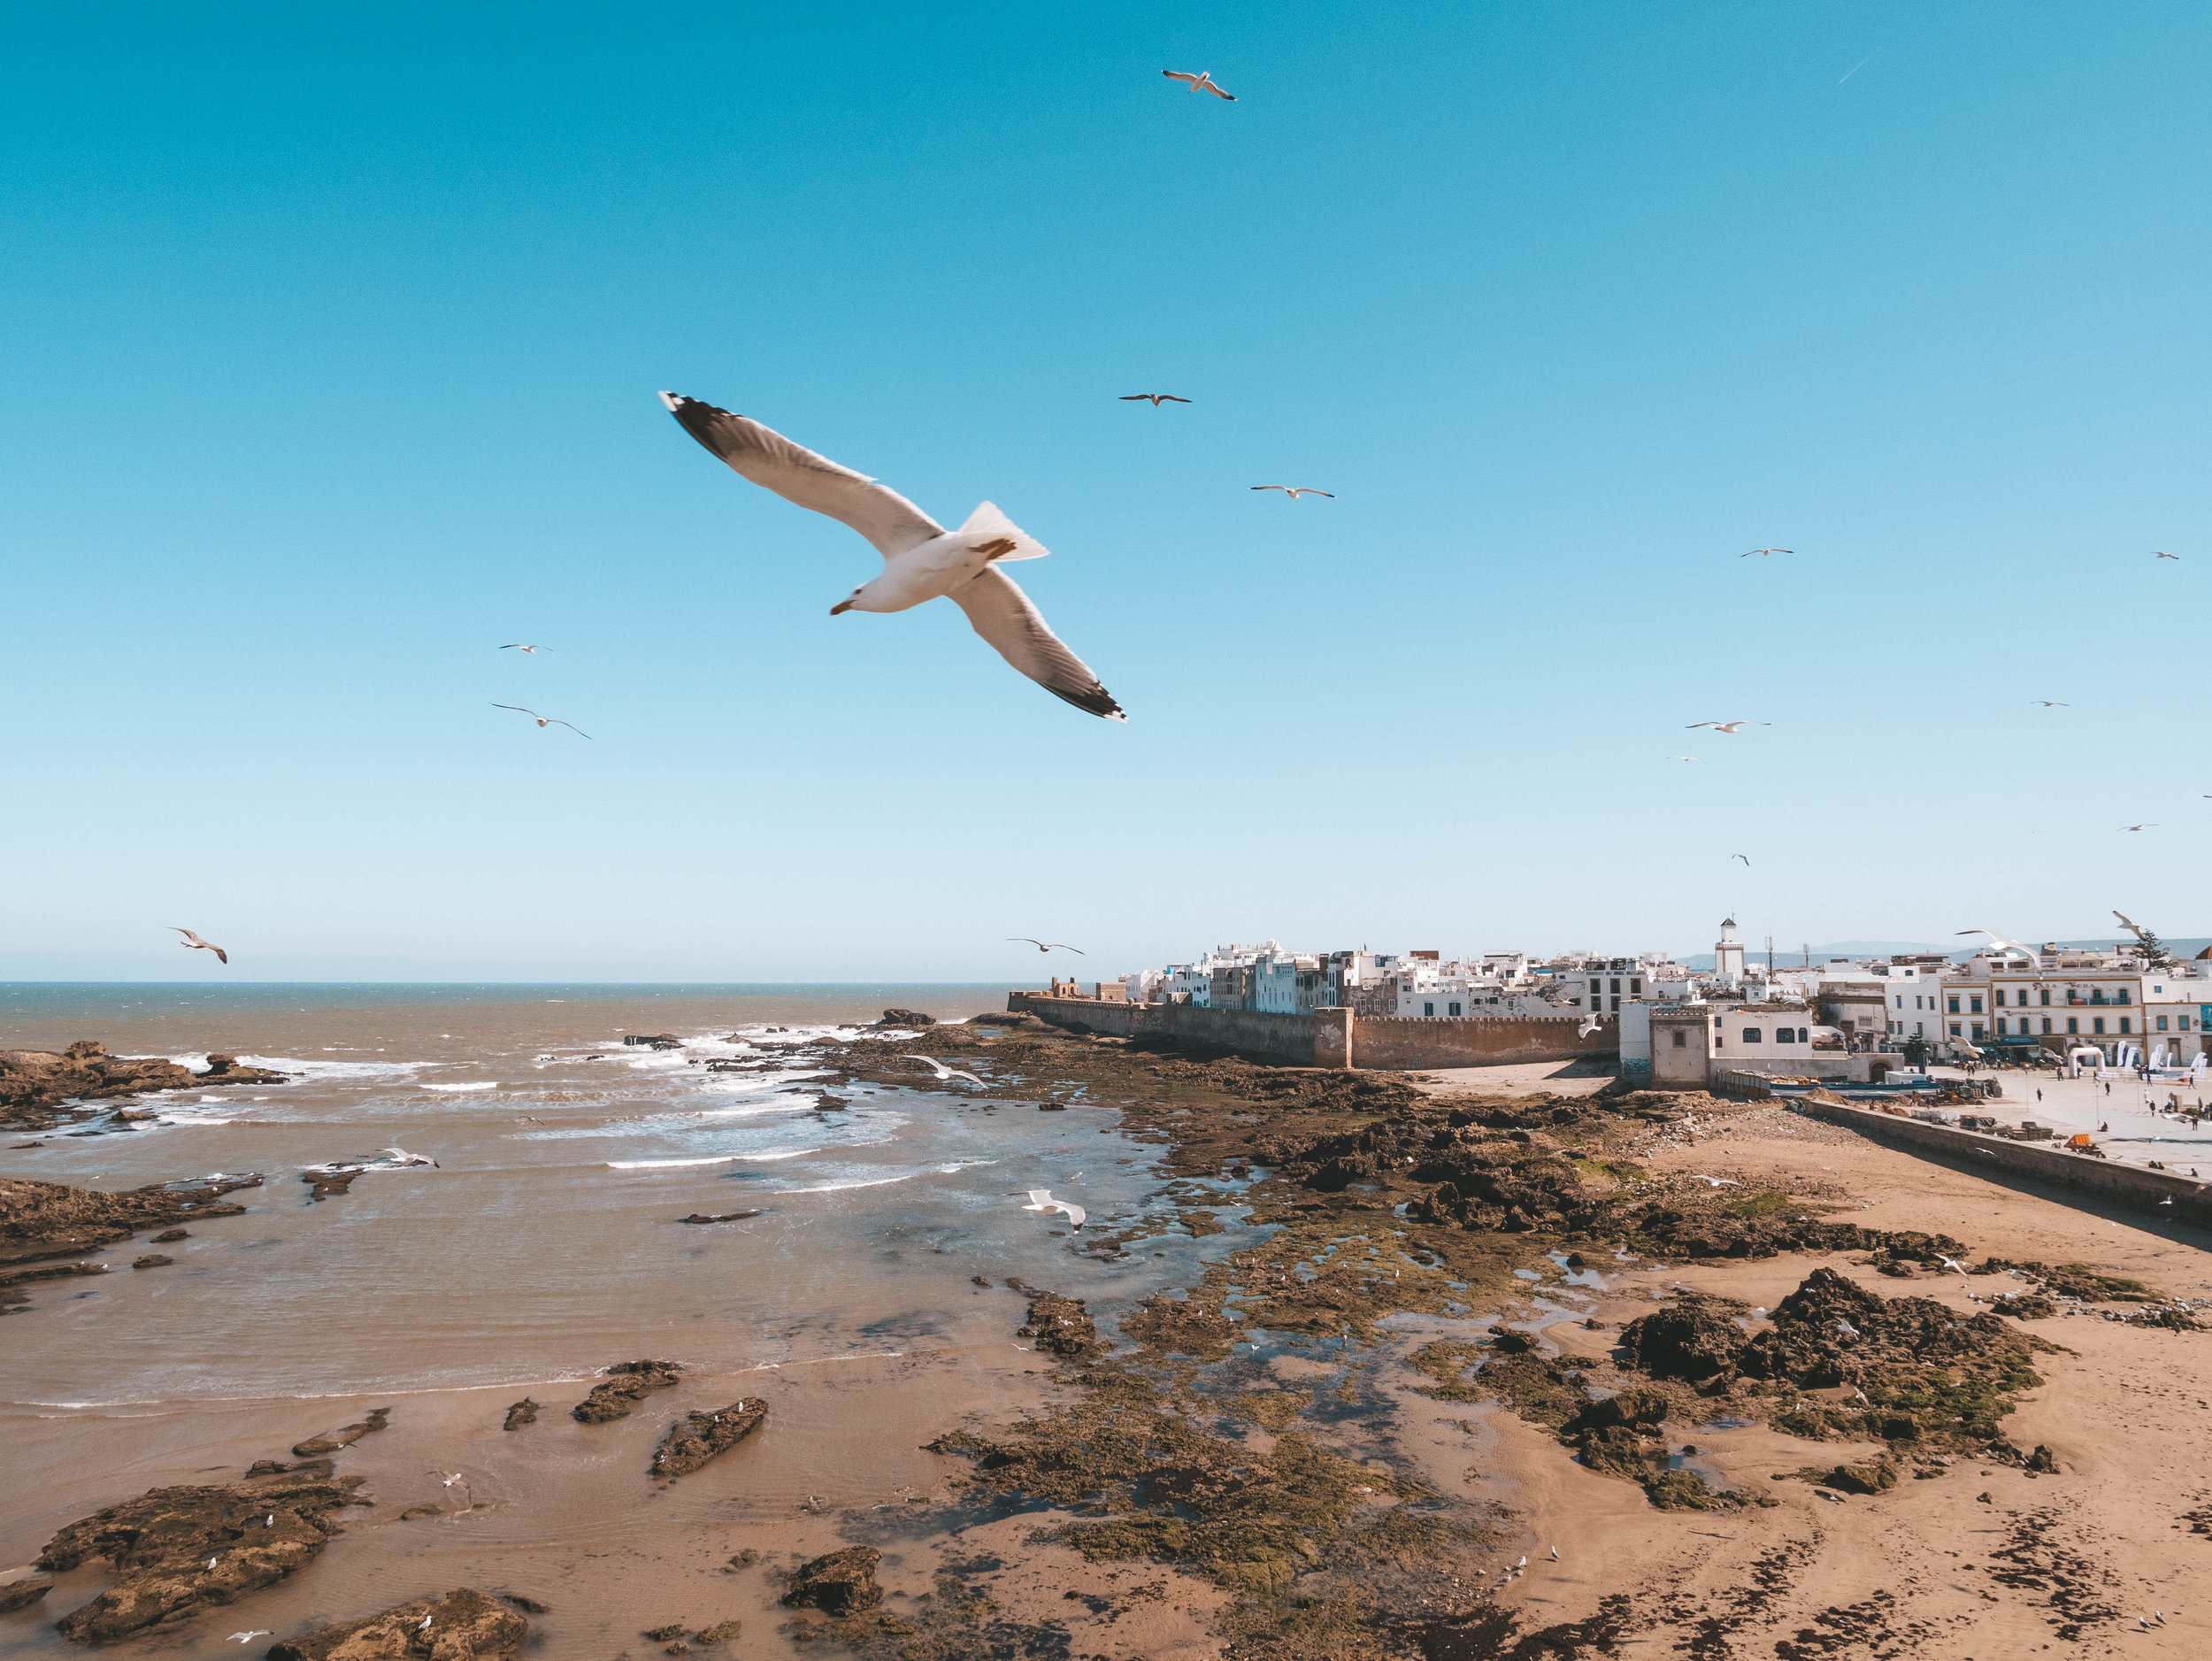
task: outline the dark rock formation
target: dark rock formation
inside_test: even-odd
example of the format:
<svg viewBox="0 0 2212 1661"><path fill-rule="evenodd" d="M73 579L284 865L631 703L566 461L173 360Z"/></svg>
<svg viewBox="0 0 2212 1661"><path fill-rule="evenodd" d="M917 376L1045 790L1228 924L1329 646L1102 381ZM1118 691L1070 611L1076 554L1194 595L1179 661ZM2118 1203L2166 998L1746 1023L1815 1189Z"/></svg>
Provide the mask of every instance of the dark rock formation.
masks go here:
<svg viewBox="0 0 2212 1661"><path fill-rule="evenodd" d="M27 1607L44 1597L54 1583L50 1580L26 1579L0 1586L0 1614L13 1612Z"/></svg>
<svg viewBox="0 0 2212 1661"><path fill-rule="evenodd" d="M910 1028L932 1027L937 1024L933 1017L917 1011L895 1007L885 1009L881 1021L877 1025Z"/></svg>
<svg viewBox="0 0 2212 1661"><path fill-rule="evenodd" d="M756 1208L719 1214L692 1213L679 1220L684 1224L697 1225L709 1225L734 1220L742 1220L758 1216L761 1212Z"/></svg>
<svg viewBox="0 0 2212 1661"><path fill-rule="evenodd" d="M750 1434L766 1418L768 1408L764 1398L744 1399L717 1411L692 1411L686 1420L672 1425L654 1454L650 1474L659 1478L671 1478L693 1473Z"/></svg>
<svg viewBox="0 0 2212 1661"><path fill-rule="evenodd" d="M152 1243L172 1243L189 1237L188 1231L180 1227L173 1227L165 1230L152 1236Z"/></svg>
<svg viewBox="0 0 2212 1661"><path fill-rule="evenodd" d="M882 1555L873 1548L857 1545L817 1557L788 1573L788 1589L781 1601L788 1606L816 1608L835 1618L853 1614L872 1608L882 1601L883 1594L874 1580L874 1570Z"/></svg>
<svg viewBox="0 0 2212 1661"><path fill-rule="evenodd" d="M69 1100L89 1101L141 1093L214 1085L283 1083L288 1075L236 1065L235 1057L210 1057L210 1071L199 1074L165 1058L111 1057L98 1041L77 1042L60 1053L24 1050L0 1050L0 1122L37 1130L48 1128L62 1121L61 1103Z"/></svg>
<svg viewBox="0 0 2212 1661"><path fill-rule="evenodd" d="M213 1604L225 1604L286 1577L318 1557L339 1527L331 1514L353 1503L359 1478L334 1479L326 1460L222 1486L160 1488L68 1526L51 1538L38 1558L39 1568L65 1572L95 1557L108 1559L116 1579L110 1588L55 1623L63 1635L79 1642L107 1643Z"/></svg>
<svg viewBox="0 0 2212 1661"><path fill-rule="evenodd" d="M156 1253L144 1255L134 1259L131 1266L135 1270L170 1265L174 1260L166 1255Z"/></svg>
<svg viewBox="0 0 2212 1661"><path fill-rule="evenodd" d="M1094 1321L1082 1301L1027 1288L1030 1298L1025 1324L1017 1335L1032 1338L1036 1350L1079 1360L1094 1354L1102 1348Z"/></svg>
<svg viewBox="0 0 2212 1661"><path fill-rule="evenodd" d="M676 1386L681 1368L679 1364L645 1360L614 1365L604 1370L609 1376L591 1391L587 1399L571 1411L575 1420L587 1424L606 1423L627 1416L649 1392Z"/></svg>
<svg viewBox="0 0 2212 1661"><path fill-rule="evenodd" d="M397 1605L373 1617L324 1627L303 1637L275 1644L265 1654L270 1661L518 1661L528 1635L528 1623L521 1614L473 1588L460 1588L437 1597L424 1597Z"/></svg>
<svg viewBox="0 0 2212 1661"><path fill-rule="evenodd" d="M154 1185L116 1194L24 1179L0 1178L0 1267L29 1261L81 1256L146 1229L158 1228L189 1219L243 1213L242 1204L216 1203L223 1193L262 1184L260 1175L248 1174Z"/></svg>
<svg viewBox="0 0 2212 1661"><path fill-rule="evenodd" d="M507 1410L503 1427L506 1431L513 1431L534 1423L541 1407L534 1400L527 1397L511 1405Z"/></svg>
<svg viewBox="0 0 2212 1661"><path fill-rule="evenodd" d="M311 1167L301 1173L301 1180L311 1184L311 1201L319 1201L326 1197L343 1196L349 1192L350 1184L361 1173L361 1166L342 1166L338 1167Z"/></svg>
<svg viewBox="0 0 2212 1661"><path fill-rule="evenodd" d="M315 1435L296 1445L292 1450L296 1457L304 1459L317 1458L333 1453L365 1435L386 1428L391 1409L381 1408L372 1411L365 1420Z"/></svg>
<svg viewBox="0 0 2212 1661"><path fill-rule="evenodd" d="M1701 1298L1685 1297L1676 1307L1633 1320L1623 1330L1622 1343L1640 1370L1656 1378L1696 1381L1732 1368L1748 1338L1734 1319Z"/></svg>

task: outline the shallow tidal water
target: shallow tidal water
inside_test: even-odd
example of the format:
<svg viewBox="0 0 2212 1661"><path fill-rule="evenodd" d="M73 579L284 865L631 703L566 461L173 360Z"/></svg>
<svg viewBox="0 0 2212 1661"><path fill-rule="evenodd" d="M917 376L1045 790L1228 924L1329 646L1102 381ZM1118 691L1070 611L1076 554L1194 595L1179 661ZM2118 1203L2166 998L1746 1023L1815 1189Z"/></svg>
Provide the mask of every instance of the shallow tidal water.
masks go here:
<svg viewBox="0 0 2212 1661"><path fill-rule="evenodd" d="M844 1543L860 1511L887 1540L885 1585L900 1585L899 1522L964 1467L921 1448L971 1412L1005 1413L1039 1398L1011 1277L1087 1299L1103 1320L1240 1244L1239 1234L1155 1239L1118 1265L1084 1256L1062 1220L1020 1209L1031 1187L1078 1199L1104 1225L1161 1204L1150 1147L1125 1137L1118 1108L967 1100L954 1087L841 1088L831 1111L796 1045L902 1004L949 1019L1003 1006L1005 988L0 988L0 1048L59 1048L77 1037L194 1062L214 1050L296 1075L290 1083L150 1096L158 1123L5 1151L4 1173L109 1189L213 1173L262 1173L265 1185L227 1195L248 1211L191 1225L170 1266L131 1272L136 1241L111 1248L111 1275L35 1286L29 1309L0 1320L0 1426L12 1493L0 1521L0 1575L18 1573L60 1525L160 1484L235 1480L249 1462L388 1406L392 1424L337 1456L375 1500L309 1569L237 1606L114 1648L126 1655L238 1653L225 1634L263 1626L280 1636L453 1586L512 1587L554 1606L533 1656L652 1654L640 1626L744 1617L744 1653L781 1653L770 1582L723 1566L748 1546L782 1561ZM702 1472L663 1489L646 1479L651 1447L675 1416L761 1395L772 1406L762 1432ZM644 1357L682 1363L687 1380L616 1425L583 1426L567 1416L600 1367ZM79 1654L50 1625L105 1582L88 1569L69 1574L39 1609L0 1619L0 1657ZM369 1168L345 1196L311 1202L301 1170L395 1148L436 1158L438 1167ZM503 1432L504 1409L527 1394L546 1407L534 1426ZM626 1032L682 1036L682 1050L625 1049ZM757 1208L757 1218L701 1227L679 1219ZM429 1502L447 1514L401 1524L400 1510ZM748 1071L709 1071L709 1058L759 1063Z"/></svg>

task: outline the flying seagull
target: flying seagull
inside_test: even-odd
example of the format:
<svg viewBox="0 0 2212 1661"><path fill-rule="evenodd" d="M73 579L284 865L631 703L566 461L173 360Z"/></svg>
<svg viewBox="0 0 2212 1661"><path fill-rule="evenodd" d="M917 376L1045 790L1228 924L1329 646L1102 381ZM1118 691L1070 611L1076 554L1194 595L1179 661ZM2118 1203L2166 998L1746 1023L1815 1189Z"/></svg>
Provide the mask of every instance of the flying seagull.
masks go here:
<svg viewBox="0 0 2212 1661"><path fill-rule="evenodd" d="M957 531L949 533L910 502L870 478L802 447L757 421L664 390L661 399L689 434L741 475L799 505L843 521L867 539L885 559L884 572L830 609L833 616L854 610L876 612L900 611L947 595L966 612L972 627L1016 669L1081 710L1118 722L1126 716L1088 667L1053 634L1032 602L994 562L1041 558L1049 550L1018 528L990 502L980 504Z"/></svg>
<svg viewBox="0 0 2212 1661"><path fill-rule="evenodd" d="M1087 1212L1083 1207L1068 1202L1053 1199L1048 1189L1028 1190L1031 1203L1021 1208L1029 1211L1049 1213L1055 1211L1063 1212L1070 1219L1072 1232L1079 1232L1087 1218Z"/></svg>
<svg viewBox="0 0 2212 1661"><path fill-rule="evenodd" d="M541 730L550 725L560 725L568 727L580 736L589 739L590 734L583 734L571 723L553 718L545 718L521 706L514 706L495 704L495 707L516 711L531 716Z"/></svg>
<svg viewBox="0 0 2212 1661"><path fill-rule="evenodd" d="M1770 722L1755 722L1741 719L1724 722L1711 721L1691 724L1684 730L1695 730L1701 727L1709 727L1719 733L1733 735L1742 727L1748 725L1770 726Z"/></svg>
<svg viewBox="0 0 2212 1661"><path fill-rule="evenodd" d="M1854 1339L1863 1336L1861 1332L1845 1318L1838 1317L1831 1320L1830 1325L1844 1336Z"/></svg>
<svg viewBox="0 0 2212 1661"><path fill-rule="evenodd" d="M173 931L183 934L185 938L180 943L185 949L200 949L213 951L222 964L227 965L227 952L222 949L204 941L193 931L171 925Z"/></svg>
<svg viewBox="0 0 2212 1661"><path fill-rule="evenodd" d="M427 1157L410 1153L397 1147L389 1147L382 1150L395 1165L402 1166L427 1165L438 1169L438 1162Z"/></svg>
<svg viewBox="0 0 2212 1661"><path fill-rule="evenodd" d="M1586 1016L1578 1027L1577 1035L1578 1039L1584 1038L1599 1030L1601 1026L1600 1018L1594 1014Z"/></svg>
<svg viewBox="0 0 2212 1661"><path fill-rule="evenodd" d="M1681 755L1678 755L1669 757L1674 761L1685 763L1693 763L1697 762L1699 758L1692 756Z"/></svg>
<svg viewBox="0 0 2212 1661"><path fill-rule="evenodd" d="M1080 955L1088 955L1080 949L1060 942L1044 942L1033 937L1007 937L1010 942L1024 942L1036 945L1041 952L1047 952L1050 950L1060 949L1076 951Z"/></svg>
<svg viewBox="0 0 2212 1661"><path fill-rule="evenodd" d="M1732 858L1741 860L1748 867L1751 864L1747 855L1737 853L1731 856Z"/></svg>
<svg viewBox="0 0 2212 1661"><path fill-rule="evenodd" d="M2168 552L2159 551L2154 554L2155 558L2179 560L2180 557Z"/></svg>
<svg viewBox="0 0 2212 1661"><path fill-rule="evenodd" d="M1156 409L1164 402L1192 403L1190 399L1176 395L1154 394L1123 395L1118 401L1150 401Z"/></svg>
<svg viewBox="0 0 2212 1661"><path fill-rule="evenodd" d="M2032 701L2045 708L2056 707L2070 707L2070 704L2058 701L2039 699Z"/></svg>
<svg viewBox="0 0 2212 1661"><path fill-rule="evenodd" d="M1777 548L1763 548L1747 551L1742 557L1747 558L1759 556L1763 557L1776 554L1793 554L1793 550L1776 547Z"/></svg>
<svg viewBox="0 0 2212 1661"><path fill-rule="evenodd" d="M1196 74L1164 69L1164 76L1187 83L1187 90L1193 92L1204 90L1225 101L1235 101L1235 97L1211 81L1210 72L1201 72Z"/></svg>
<svg viewBox="0 0 2212 1661"><path fill-rule="evenodd" d="M1310 487L1291 487L1280 485L1263 485L1249 488L1255 491L1280 490L1285 492L1287 498L1294 500L1307 494L1317 495L1333 499L1333 494Z"/></svg>
<svg viewBox="0 0 2212 1661"><path fill-rule="evenodd" d="M2145 929L2115 910L2112 914L2140 942L2147 943Z"/></svg>
<svg viewBox="0 0 2212 1661"><path fill-rule="evenodd" d="M942 1081L956 1079L963 1080L980 1087L986 1082L972 1073L952 1069L933 1057L913 1054L905 1058L927 1065L933 1070L937 1080Z"/></svg>
<svg viewBox="0 0 2212 1661"><path fill-rule="evenodd" d="M2138 832L2155 827L2158 822L2151 822L2144 824L2137 824L2118 827L2122 832Z"/></svg>
<svg viewBox="0 0 2212 1661"><path fill-rule="evenodd" d="M237 1642L242 1644L250 1642L254 1639L265 1635L273 1635L267 1628L234 1633L228 1635L230 1641Z"/></svg>
<svg viewBox="0 0 2212 1661"><path fill-rule="evenodd" d="M533 655L541 650L549 649L538 644L508 643L499 649L503 650L519 650Z"/></svg>

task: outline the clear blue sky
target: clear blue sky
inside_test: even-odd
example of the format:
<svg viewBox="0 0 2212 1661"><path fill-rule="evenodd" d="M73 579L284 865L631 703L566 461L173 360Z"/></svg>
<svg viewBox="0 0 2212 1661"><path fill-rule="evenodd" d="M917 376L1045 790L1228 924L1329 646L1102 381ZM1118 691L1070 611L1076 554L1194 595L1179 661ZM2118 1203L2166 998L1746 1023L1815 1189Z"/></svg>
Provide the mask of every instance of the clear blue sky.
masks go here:
<svg viewBox="0 0 2212 1661"><path fill-rule="evenodd" d="M1269 933L1303 947L1704 949L1729 910L1752 940L2108 934L2113 905L2173 936L2207 933L2205 763L2212 15L2203 5L1270 4L1263 5L14 8L0 89L0 556L6 563L0 978L214 977L163 927L186 924L229 947L240 978L988 979L1037 972L1015 933L1078 942L1100 973ZM682 434L652 395L665 386L751 414L957 520L987 496L1056 551L1016 574L1132 715L1125 728L1083 716L1012 673L942 601L896 617L826 612L879 564L855 534L738 481ZM1185 94L1161 69L1210 69L1239 102ZM532 704L594 734L538 730L491 704ZM1774 723L1724 739L1684 725L1740 716ZM1337 492L1294 504L1247 488L1281 481Z"/></svg>

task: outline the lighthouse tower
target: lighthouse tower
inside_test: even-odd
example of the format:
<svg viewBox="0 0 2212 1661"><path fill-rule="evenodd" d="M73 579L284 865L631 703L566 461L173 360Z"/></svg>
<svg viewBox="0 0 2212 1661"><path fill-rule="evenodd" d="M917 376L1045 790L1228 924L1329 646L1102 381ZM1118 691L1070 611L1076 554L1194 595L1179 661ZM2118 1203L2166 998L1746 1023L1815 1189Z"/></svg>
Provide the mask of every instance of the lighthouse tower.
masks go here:
<svg viewBox="0 0 2212 1661"><path fill-rule="evenodd" d="M1732 983L1740 983L1746 971L1744 948L1736 936L1736 924L1732 917L1724 919L1720 927L1720 938L1714 946L1715 974L1726 978Z"/></svg>

